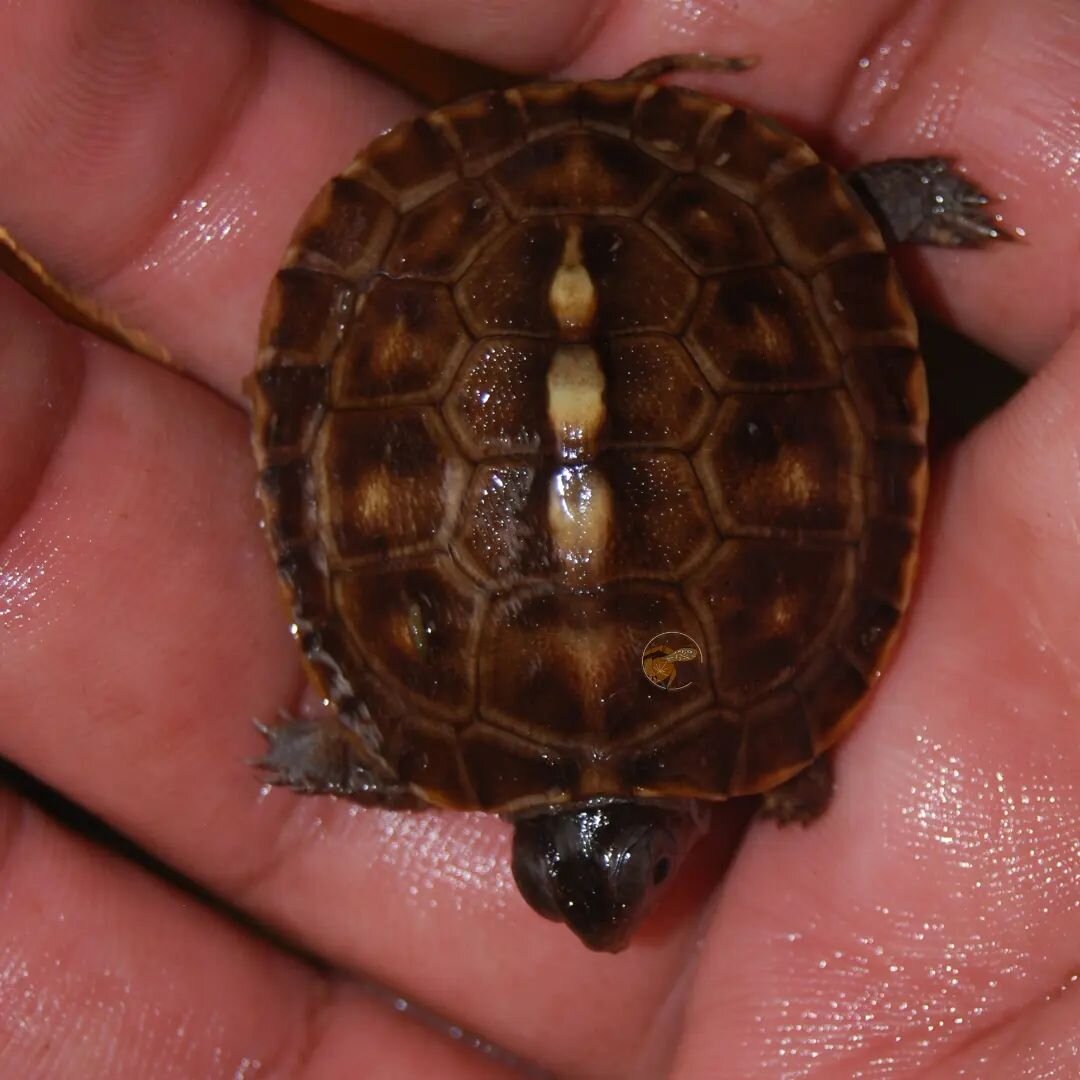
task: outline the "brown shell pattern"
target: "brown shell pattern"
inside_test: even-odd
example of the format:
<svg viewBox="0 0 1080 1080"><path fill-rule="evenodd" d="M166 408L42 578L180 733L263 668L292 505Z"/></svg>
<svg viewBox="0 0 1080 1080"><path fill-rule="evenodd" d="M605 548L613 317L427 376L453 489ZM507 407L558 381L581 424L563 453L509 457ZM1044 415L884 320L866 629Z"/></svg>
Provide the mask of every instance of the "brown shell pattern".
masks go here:
<svg viewBox="0 0 1080 1080"><path fill-rule="evenodd" d="M717 798L765 790L791 775L840 738L883 663L909 596L925 492L926 393L913 316L878 229L839 176L804 143L768 120L691 91L629 81L535 84L466 99L382 135L318 196L298 230L265 310L259 366L253 380L254 436L267 529L310 668L379 777L401 781L433 805L507 810L604 794ZM687 636L702 652L692 685L672 694L642 674L646 645L666 632Z"/></svg>

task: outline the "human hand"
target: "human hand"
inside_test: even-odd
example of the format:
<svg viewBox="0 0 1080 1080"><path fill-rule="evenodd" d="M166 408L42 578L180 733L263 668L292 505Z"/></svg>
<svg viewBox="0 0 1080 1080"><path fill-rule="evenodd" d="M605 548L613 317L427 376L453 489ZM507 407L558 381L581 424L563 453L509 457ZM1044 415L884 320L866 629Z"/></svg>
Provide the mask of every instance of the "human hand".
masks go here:
<svg viewBox="0 0 1080 1080"><path fill-rule="evenodd" d="M387 1008L361 989L369 976L563 1076L1066 1076L1076 1051L1073 942L1080 927L1076 725L1080 720L1080 347L1075 330L1080 242L1080 36L1073 11L1061 1L886 5L818 0L761 0L753 4L554 0L543 7L486 0L368 0L339 4L490 63L573 76L617 74L645 57L678 50L762 55L756 71L702 82L720 94L775 114L847 163L903 154L953 153L987 190L1009 195L1003 211L1028 240L982 252L903 252L914 293L1035 377L1018 397L935 466L924 562L907 632L863 722L838 753L838 793L827 816L806 831L753 824L718 890L724 837L701 844L654 924L618 958L592 954L524 906L508 874L506 826L484 815L404 815L260 790L244 760L260 750L250 720L296 704L304 682L257 524L240 380L251 367L260 304L289 232L313 192L373 135L416 107L401 95L259 10L221 3L54 0L0 11L0 221L59 276L156 336L218 396L64 325L0 280L0 494L0 754L97 814L166 863L329 964L318 971L106 851L68 834L10 792L0 802L3 866L0 1072L94 1075L483 1075L507 1072Z"/></svg>

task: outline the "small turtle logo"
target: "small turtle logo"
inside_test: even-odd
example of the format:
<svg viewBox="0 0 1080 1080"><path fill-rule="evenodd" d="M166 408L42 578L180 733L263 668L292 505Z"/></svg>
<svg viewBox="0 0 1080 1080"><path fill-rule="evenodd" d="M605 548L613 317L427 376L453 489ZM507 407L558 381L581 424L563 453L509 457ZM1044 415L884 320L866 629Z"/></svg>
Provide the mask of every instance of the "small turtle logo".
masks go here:
<svg viewBox="0 0 1080 1080"><path fill-rule="evenodd" d="M642 652L641 667L646 678L657 687L670 691L684 690L692 684L692 680L686 677L685 672L680 672L678 665L700 660L703 654L697 642L685 634L672 631L656 635L647 644Z"/></svg>

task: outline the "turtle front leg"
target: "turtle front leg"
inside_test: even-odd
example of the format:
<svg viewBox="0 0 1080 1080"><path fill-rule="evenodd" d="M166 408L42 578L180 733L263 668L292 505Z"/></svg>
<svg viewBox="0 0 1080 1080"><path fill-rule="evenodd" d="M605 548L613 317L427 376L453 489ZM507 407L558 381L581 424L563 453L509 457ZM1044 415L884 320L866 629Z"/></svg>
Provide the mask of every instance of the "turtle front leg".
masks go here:
<svg viewBox="0 0 1080 1080"><path fill-rule="evenodd" d="M899 243L918 243L945 247L978 246L993 240L1013 239L1012 234L1002 226L984 209L991 199L980 188L959 173L948 159L940 157L890 159L866 165L847 174L846 179L863 200L889 238Z"/></svg>
<svg viewBox="0 0 1080 1080"><path fill-rule="evenodd" d="M426 806L407 787L380 778L362 758L355 742L344 728L334 722L295 718L283 714L280 722L271 726L256 722L256 727L267 740L267 750L262 757L251 762L270 784L290 787L305 794L329 794L346 797L363 804L400 809L417 809Z"/></svg>
<svg viewBox="0 0 1080 1080"><path fill-rule="evenodd" d="M824 813L831 799L834 787L834 780L830 754L823 754L800 772L775 788L763 794L759 812L762 817L774 819L781 826L794 822L809 824Z"/></svg>

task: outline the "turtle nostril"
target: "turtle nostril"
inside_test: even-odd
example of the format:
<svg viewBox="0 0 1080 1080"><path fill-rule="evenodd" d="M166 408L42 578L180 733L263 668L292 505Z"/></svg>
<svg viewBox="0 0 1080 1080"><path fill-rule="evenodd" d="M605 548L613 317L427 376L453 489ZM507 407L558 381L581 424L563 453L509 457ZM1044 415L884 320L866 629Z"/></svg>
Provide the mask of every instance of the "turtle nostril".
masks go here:
<svg viewBox="0 0 1080 1080"><path fill-rule="evenodd" d="M657 886L663 883L669 875L671 868L671 861L667 856L663 856L656 862L653 873L653 883Z"/></svg>

